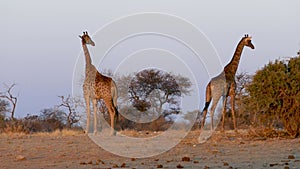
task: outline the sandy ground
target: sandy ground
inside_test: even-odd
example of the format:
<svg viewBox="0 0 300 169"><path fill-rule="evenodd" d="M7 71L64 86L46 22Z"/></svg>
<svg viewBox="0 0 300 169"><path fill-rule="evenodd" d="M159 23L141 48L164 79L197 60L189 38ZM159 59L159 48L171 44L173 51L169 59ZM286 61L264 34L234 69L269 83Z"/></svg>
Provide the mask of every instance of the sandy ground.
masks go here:
<svg viewBox="0 0 300 169"><path fill-rule="evenodd" d="M22 135L0 135L0 169L25 168L32 168L36 169L41 168L89 168L93 169L104 168L185 168L239 168L243 169L250 168L286 168L300 168L300 138L294 139L288 139L278 138L274 139L254 138L250 138L245 131L238 134L231 131L226 131L225 133L215 132L211 138L206 142L200 145L198 142L199 131L193 131L176 146L167 152L152 157L144 158L128 158L118 156L104 150L93 142L89 137L82 134L70 134L66 135L62 134L46 135L48 134ZM149 135L148 131L145 135Z"/></svg>

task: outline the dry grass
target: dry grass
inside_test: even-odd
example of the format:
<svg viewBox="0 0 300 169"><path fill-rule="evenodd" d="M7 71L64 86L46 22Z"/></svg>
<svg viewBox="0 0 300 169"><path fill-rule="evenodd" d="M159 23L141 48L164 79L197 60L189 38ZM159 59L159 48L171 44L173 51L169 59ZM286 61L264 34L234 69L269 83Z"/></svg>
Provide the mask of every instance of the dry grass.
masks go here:
<svg viewBox="0 0 300 169"><path fill-rule="evenodd" d="M84 131L78 130L65 129L61 130L58 129L52 132L40 132L32 133L18 132L6 132L0 133L0 136L15 137L32 136L48 136L52 137L65 136L77 136L85 134L82 132Z"/></svg>
<svg viewBox="0 0 300 169"><path fill-rule="evenodd" d="M1 131L0 136L7 137L18 137L27 136L28 134L29 133L21 132L2 132Z"/></svg>
<svg viewBox="0 0 300 169"><path fill-rule="evenodd" d="M76 136L85 134L82 132L84 131L78 130L63 129L61 130L56 130L52 132L38 132L33 134L33 135L38 136L52 136L56 137L59 136Z"/></svg>
<svg viewBox="0 0 300 169"><path fill-rule="evenodd" d="M225 132L222 132L218 130L215 131L213 135L212 139L221 139L216 137L217 136L222 136L221 138L235 137L238 136L244 138L257 140L255 139L282 138L292 138L285 132L287 131L280 131L268 128L262 128L257 127L255 128L250 126L249 129L241 129L236 133L232 130L225 130ZM58 129L52 132L37 132L33 133L23 132L8 131L4 132L0 132L0 137L14 137L19 138L17 137L32 136L47 136L52 137L75 136L79 136L84 135L84 130L64 129L60 130ZM159 135L167 131L139 131L132 129L124 129L126 130L118 131L118 135L119 134L132 137L143 138L151 137ZM192 139L194 143L195 138L189 138L190 133L193 133L193 135L200 135L200 130L196 129L198 130L194 130L190 131L186 139ZM174 133L174 135L185 133L187 131L175 130L168 130L169 131L167 132Z"/></svg>
<svg viewBox="0 0 300 169"><path fill-rule="evenodd" d="M264 139L269 138L292 138L288 133L286 130L277 130L273 128L263 127L257 127L255 128L251 126L249 128L249 136L253 137L254 138L266 138Z"/></svg>

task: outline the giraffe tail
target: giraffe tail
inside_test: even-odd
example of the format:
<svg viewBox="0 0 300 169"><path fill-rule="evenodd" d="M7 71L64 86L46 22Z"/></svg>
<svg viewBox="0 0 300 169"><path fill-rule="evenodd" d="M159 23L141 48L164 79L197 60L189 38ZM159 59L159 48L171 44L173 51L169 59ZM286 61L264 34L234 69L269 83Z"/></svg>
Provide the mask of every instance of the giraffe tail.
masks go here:
<svg viewBox="0 0 300 169"><path fill-rule="evenodd" d="M209 82L206 88L206 100L204 109L202 111L200 117L199 115L201 126L202 129L204 126L205 121L208 108L210 104L212 99L211 88L211 82ZM202 123L201 120L201 115L202 117Z"/></svg>
<svg viewBox="0 0 300 169"><path fill-rule="evenodd" d="M118 97L116 84L114 83L116 82L112 81L113 82L112 89L112 99L113 105L115 112L116 119L118 122L119 114L117 104L117 97Z"/></svg>
<svg viewBox="0 0 300 169"><path fill-rule="evenodd" d="M116 119L117 122L119 120L119 116L118 107L116 106L114 106L116 114L115 113Z"/></svg>
<svg viewBox="0 0 300 169"><path fill-rule="evenodd" d="M211 92L211 83L210 81L206 88L206 100L204 110L203 108L202 113L205 111L207 111L208 108L212 99Z"/></svg>

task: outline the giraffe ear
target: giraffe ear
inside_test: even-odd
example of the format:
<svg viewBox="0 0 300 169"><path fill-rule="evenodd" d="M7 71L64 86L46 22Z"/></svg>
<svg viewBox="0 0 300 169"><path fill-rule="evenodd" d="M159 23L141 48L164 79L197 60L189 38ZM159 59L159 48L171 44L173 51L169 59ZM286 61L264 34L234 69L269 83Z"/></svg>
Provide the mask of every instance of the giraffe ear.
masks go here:
<svg viewBox="0 0 300 169"><path fill-rule="evenodd" d="M79 36L82 40L82 36L79 35Z"/></svg>

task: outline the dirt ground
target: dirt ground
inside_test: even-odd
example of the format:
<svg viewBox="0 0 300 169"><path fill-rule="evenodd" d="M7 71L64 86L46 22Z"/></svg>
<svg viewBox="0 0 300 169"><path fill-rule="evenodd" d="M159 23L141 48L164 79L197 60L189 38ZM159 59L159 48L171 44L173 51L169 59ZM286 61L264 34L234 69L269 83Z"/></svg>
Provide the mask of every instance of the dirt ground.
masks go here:
<svg viewBox="0 0 300 169"><path fill-rule="evenodd" d="M74 169L79 168L85 169L86 168L96 169L101 168L189 168L227 168L225 169L236 168L244 169L249 168L278 168L285 169L300 168L300 138L294 139L285 139L281 138L271 139L249 137L246 131L239 131L238 134L231 131L222 132L215 132L211 138L206 142L202 144L198 143L199 131L191 131L178 145L166 152L153 157L143 158L128 158L118 156L106 151L97 145L87 136L83 134L44 134L24 135L12 134L0 135L0 169L11 169L32 168L36 169L43 168L70 168ZM141 134L149 135L149 131Z"/></svg>

